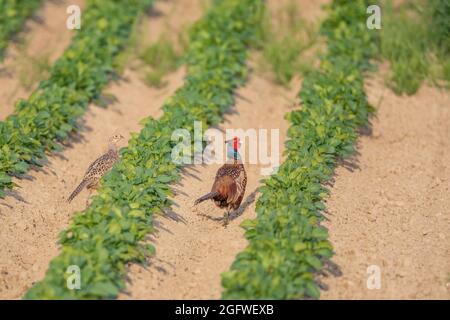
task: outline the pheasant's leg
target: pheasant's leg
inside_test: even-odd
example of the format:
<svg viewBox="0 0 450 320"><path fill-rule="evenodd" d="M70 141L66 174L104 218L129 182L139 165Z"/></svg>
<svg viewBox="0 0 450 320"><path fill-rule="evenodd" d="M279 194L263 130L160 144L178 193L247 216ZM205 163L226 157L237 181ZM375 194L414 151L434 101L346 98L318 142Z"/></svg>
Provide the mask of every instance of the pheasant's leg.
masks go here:
<svg viewBox="0 0 450 320"><path fill-rule="evenodd" d="M229 221L229 215L230 211L228 208L224 214L224 226L226 227L228 225Z"/></svg>
<svg viewBox="0 0 450 320"><path fill-rule="evenodd" d="M86 209L89 205L89 201L92 195L92 192L97 189L98 185L98 181L93 183L92 183L86 188L89 190L89 194L87 199L86 202Z"/></svg>
<svg viewBox="0 0 450 320"><path fill-rule="evenodd" d="M89 206L89 202L92 194L92 190L94 189L90 188L89 189L88 188L89 192L88 196L86 200L86 210Z"/></svg>

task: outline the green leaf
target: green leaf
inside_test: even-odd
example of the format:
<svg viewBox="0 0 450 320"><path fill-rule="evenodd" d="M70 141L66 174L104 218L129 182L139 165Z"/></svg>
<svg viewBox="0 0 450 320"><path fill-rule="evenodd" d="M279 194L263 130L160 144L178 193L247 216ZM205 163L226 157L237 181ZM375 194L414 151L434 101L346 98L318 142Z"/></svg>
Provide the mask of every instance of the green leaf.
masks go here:
<svg viewBox="0 0 450 320"><path fill-rule="evenodd" d="M96 282L88 288L89 291L91 295L102 297L114 297L118 295L119 291L119 290L113 283L109 282Z"/></svg>

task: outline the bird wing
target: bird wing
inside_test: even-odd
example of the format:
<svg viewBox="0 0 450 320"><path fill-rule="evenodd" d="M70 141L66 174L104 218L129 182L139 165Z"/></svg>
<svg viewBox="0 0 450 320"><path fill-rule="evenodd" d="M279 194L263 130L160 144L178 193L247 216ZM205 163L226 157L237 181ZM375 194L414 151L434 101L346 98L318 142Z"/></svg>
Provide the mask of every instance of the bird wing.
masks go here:
<svg viewBox="0 0 450 320"><path fill-rule="evenodd" d="M88 168L85 174L85 177L100 177L108 171L114 164L116 160L115 158L110 155L111 154L106 153L95 160Z"/></svg>
<svg viewBox="0 0 450 320"><path fill-rule="evenodd" d="M237 209L240 205L243 199L245 191L247 180L245 169L242 164L238 165L234 164L224 164L217 172L215 180L211 192L217 192L219 195L213 198L220 207L228 206L230 205L233 209Z"/></svg>
<svg viewBox="0 0 450 320"><path fill-rule="evenodd" d="M245 193L247 181L247 177L245 171L246 170L241 170L239 176L235 180L237 188L236 197L235 201L233 201L233 209L238 209L243 199Z"/></svg>
<svg viewBox="0 0 450 320"><path fill-rule="evenodd" d="M218 192L219 194L220 195L216 198L220 198L221 201L225 201L228 204L232 203L235 200L237 192L237 186L234 180L231 176L227 175L223 175L218 178L215 181L212 188L212 192Z"/></svg>

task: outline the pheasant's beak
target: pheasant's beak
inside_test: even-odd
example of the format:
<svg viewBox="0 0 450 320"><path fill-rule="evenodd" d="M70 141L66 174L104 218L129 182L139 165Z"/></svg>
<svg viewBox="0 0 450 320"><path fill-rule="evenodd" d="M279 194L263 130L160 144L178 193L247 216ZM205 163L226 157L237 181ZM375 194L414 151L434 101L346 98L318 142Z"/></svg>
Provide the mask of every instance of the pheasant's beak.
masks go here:
<svg viewBox="0 0 450 320"><path fill-rule="evenodd" d="M235 138L227 140L225 140L225 144L232 143L233 143ZM238 143L241 144L241 140L239 139Z"/></svg>

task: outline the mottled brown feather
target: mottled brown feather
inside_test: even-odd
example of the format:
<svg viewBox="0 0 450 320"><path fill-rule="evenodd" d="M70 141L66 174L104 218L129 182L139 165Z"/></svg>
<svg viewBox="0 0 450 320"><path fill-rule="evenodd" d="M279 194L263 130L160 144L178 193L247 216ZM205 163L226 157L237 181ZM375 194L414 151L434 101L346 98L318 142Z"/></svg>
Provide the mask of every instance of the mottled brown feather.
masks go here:
<svg viewBox="0 0 450 320"><path fill-rule="evenodd" d="M238 163L234 164L225 164L217 171L214 183L210 192L211 198L218 207L235 210L238 209L243 199L246 187L247 179L246 173L243 164ZM202 201L209 199L209 197L204 196L196 200L196 204Z"/></svg>
<svg viewBox="0 0 450 320"><path fill-rule="evenodd" d="M79 185L72 193L68 198L68 202L71 202L81 191L85 187L88 189L92 189L96 187L100 179L112 168L119 158L119 154L116 148L110 148L108 152L104 154L95 160L87 169L83 179Z"/></svg>

